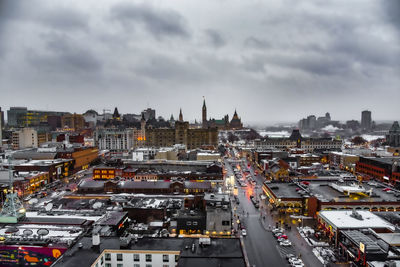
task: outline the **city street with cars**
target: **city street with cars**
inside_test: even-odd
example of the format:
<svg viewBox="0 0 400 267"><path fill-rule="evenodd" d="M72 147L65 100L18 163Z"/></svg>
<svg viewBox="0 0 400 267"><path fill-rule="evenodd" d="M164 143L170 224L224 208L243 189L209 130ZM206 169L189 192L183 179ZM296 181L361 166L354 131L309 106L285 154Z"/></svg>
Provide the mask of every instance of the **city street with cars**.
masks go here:
<svg viewBox="0 0 400 267"><path fill-rule="evenodd" d="M235 184L233 202L233 207L234 221L233 226L237 233L243 237L244 243L250 266L322 266L321 262L316 258L312 252L312 248L306 244L300 235L295 225L286 226L280 225L268 209L260 211L260 196L262 193L262 184L266 179L257 171L244 159L235 156L234 150L231 150L230 157L224 161L228 176L234 176Z"/></svg>

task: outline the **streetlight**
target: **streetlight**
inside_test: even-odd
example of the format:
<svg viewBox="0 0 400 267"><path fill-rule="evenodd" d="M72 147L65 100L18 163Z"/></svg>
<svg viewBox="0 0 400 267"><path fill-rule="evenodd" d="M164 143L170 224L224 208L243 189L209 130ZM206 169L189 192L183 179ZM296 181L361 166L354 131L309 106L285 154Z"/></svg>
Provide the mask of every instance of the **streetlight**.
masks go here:
<svg viewBox="0 0 400 267"><path fill-rule="evenodd" d="M299 224L300 222L301 220L301 227L303 230L303 217L302 217L298 219Z"/></svg>

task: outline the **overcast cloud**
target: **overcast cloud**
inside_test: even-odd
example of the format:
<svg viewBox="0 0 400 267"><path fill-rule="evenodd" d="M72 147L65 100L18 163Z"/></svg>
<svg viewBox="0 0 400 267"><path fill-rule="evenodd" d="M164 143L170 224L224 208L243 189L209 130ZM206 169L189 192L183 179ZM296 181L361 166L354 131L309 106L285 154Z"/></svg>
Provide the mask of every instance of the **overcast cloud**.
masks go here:
<svg viewBox="0 0 400 267"><path fill-rule="evenodd" d="M400 119L400 0L377 1L373 0L298 1L288 0L265 1L251 0L234 0L106 1L93 0L79 1L27 1L0 0L0 106L4 109L14 106L26 106L32 109L60 110L80 113L92 108L100 112L117 106L122 113L138 113L146 107L156 108L158 114L168 118L172 112L176 118L181 107L186 120L201 119L202 96L206 97L209 116L219 118L228 113L231 117L235 108L245 122L295 121L309 114L322 115L330 111L333 120L360 119L361 110L370 109L375 120Z"/></svg>

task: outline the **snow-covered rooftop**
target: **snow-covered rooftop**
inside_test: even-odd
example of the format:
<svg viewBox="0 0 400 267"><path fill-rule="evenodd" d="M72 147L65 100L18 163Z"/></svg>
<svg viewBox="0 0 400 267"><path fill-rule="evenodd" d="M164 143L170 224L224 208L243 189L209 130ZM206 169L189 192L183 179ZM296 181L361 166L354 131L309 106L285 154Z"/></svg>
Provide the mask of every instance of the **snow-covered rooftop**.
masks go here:
<svg viewBox="0 0 400 267"><path fill-rule="evenodd" d="M363 219L358 219L352 216L352 210L339 210L335 211L321 211L318 216L328 223L333 227L339 229L354 229L377 228L385 228L394 231L395 227L390 223L369 211L357 210L357 212L361 217Z"/></svg>

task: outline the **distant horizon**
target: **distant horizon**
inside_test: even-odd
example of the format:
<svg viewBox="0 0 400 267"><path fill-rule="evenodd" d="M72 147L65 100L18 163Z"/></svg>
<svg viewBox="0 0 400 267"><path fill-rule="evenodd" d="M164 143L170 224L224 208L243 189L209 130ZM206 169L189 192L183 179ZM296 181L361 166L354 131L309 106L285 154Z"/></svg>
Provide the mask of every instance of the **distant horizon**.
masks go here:
<svg viewBox="0 0 400 267"><path fill-rule="evenodd" d="M82 114L89 110L95 110L101 116L103 109L100 110L92 108L88 108L81 112L66 110L42 108L31 108L30 106L18 105L14 105L12 106L0 106L1 109L4 114L5 121L8 121L7 115L7 111L10 110L10 107L25 107L29 110L47 111L64 112ZM303 117L297 119L287 120L273 120L257 121L253 120L247 121L242 119L243 125L250 125L267 124L267 126L273 126L277 124L297 124ZM120 114L141 114L142 111L148 108L156 110L156 118L162 116L165 120L169 120L171 114L167 115L161 115L157 113L157 108L152 107L148 107L144 108L139 111L127 112L123 112L117 107ZM375 121L377 123L387 123L391 121L400 121L400 119L374 119L372 111L372 121ZM333 121L338 121L344 123L349 120L354 120L361 121L361 110L360 113L360 117L357 119L352 118L346 119L335 119L331 113L328 111L331 115ZM201 111L199 111L199 118L189 119L185 118L185 114L183 110L184 120L191 122L196 120L201 122ZM115 107L111 108L106 108L107 112L106 113L112 114ZM220 119L224 116L219 117L213 116L208 115L208 118ZM314 113L305 116L314 115L318 118L319 116L323 116L326 114L317 115ZM176 114L172 114L176 120L178 117L178 113ZM233 110L232 114L228 114L231 120L234 111ZM242 117L238 111L239 117L243 118ZM366 110L371 110L369 109L363 109Z"/></svg>
<svg viewBox="0 0 400 267"><path fill-rule="evenodd" d="M304 117L300 117L296 119L286 120L270 120L258 121L252 120L248 121L244 120L238 111L238 116L242 118L242 122L244 126L259 126L266 127L281 126L281 124L296 124ZM12 107L25 107L29 110L51 111L62 112L67 112L72 113L82 114L89 110L95 110L101 116L103 109L100 110L92 108L88 108L81 112L72 111L66 110L62 110L50 108L31 108L30 106L18 105L14 105L12 106L0 106L0 107L4 114L5 121L8 121L7 115L7 111ZM169 120L171 114L167 115L160 115L157 110L157 108L151 107L146 107L138 111L124 112L117 107L120 114L141 114L142 111L148 108L155 109L156 111L156 118L162 116L165 120ZM396 121L400 121L400 118L396 119L374 119L374 114L372 111L372 121L375 121L377 123L388 123ZM341 123L345 123L346 121L353 120L361 121L361 110L359 118L339 119L335 119L331 112L327 111L331 114L332 121L338 121ZM187 119L183 109L184 121L194 122L196 119L199 123L201 120L201 111L199 108L199 118ZM105 113L113 113L115 107L110 108L106 108L107 112ZM208 113L208 118L220 119L224 116L219 117L210 115ZM319 115L312 113L304 116L314 115L318 118L320 116L324 116L326 113ZM172 114L176 120L177 119L179 110L176 114ZM228 113L230 119L232 118L234 110L230 114ZM363 109L366 110L372 110L370 109Z"/></svg>

